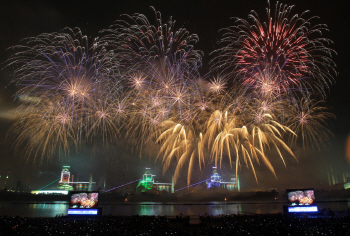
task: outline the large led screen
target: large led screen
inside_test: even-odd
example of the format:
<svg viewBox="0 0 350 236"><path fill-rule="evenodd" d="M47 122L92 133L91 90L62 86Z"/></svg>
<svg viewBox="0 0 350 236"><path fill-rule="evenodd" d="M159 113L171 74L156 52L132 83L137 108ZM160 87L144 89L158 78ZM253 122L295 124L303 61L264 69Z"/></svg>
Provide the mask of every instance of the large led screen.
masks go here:
<svg viewBox="0 0 350 236"><path fill-rule="evenodd" d="M97 208L98 206L98 192L78 192L72 191L70 195L70 199L69 206L70 209L84 209Z"/></svg>
<svg viewBox="0 0 350 236"><path fill-rule="evenodd" d="M315 200L314 190L312 189L287 189L288 205L289 207L306 206L314 206L316 205Z"/></svg>

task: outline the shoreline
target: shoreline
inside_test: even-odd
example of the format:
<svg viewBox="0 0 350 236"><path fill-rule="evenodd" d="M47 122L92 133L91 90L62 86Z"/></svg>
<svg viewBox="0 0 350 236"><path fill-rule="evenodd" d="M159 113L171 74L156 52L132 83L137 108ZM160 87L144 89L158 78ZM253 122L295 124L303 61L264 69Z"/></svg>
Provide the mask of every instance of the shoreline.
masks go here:
<svg viewBox="0 0 350 236"><path fill-rule="evenodd" d="M267 192L224 192L207 191L203 192L198 192L182 194L154 194L148 193L144 194L126 193L100 193L99 198L99 204L120 205L130 205L134 204L138 205L143 204L175 205L179 204L182 205L186 204L195 205L214 205L219 203L223 205L236 204L263 204L267 203L272 204L278 203L282 204L287 202L287 195L283 192L281 193L273 191ZM10 202L37 203L49 203L54 204L54 202L69 202L70 198L70 195L50 194L40 194L38 195L29 193L7 192L0 192L0 202ZM325 202L350 202L350 190L333 190L331 191L320 190L315 191L316 201L320 203Z"/></svg>
<svg viewBox="0 0 350 236"><path fill-rule="evenodd" d="M203 203L197 202L194 201L193 203L189 202L183 202L179 201L175 202L157 202L139 201L127 202L118 201L114 202L99 202L99 205L230 205L245 204L249 205L260 204L287 204L287 201L276 201L272 202L268 201L254 201L256 202L248 201L239 201L235 202L231 201L227 202L223 201L216 201ZM58 204L69 205L69 201L13 201L4 201L0 200L0 204L2 202L9 202L12 204ZM350 202L350 198L349 200L328 200L316 201L316 205L317 203L338 202Z"/></svg>

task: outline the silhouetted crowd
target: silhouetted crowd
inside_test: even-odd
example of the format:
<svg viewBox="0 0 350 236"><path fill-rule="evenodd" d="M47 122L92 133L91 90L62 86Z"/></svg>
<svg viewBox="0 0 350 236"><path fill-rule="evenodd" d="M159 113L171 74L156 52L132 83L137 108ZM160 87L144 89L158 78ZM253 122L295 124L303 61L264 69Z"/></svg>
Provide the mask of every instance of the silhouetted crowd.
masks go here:
<svg viewBox="0 0 350 236"><path fill-rule="evenodd" d="M344 235L350 235L350 218L339 214L332 216L317 216L274 214L266 215L230 215L214 216L206 215L199 217L199 224L192 224L189 216L184 216L180 215L175 217L157 216L104 216L93 218L70 218L66 217L46 218L29 218L0 216L0 235L105 235L190 235L199 235L203 236L210 235L257 235L261 236L280 235Z"/></svg>

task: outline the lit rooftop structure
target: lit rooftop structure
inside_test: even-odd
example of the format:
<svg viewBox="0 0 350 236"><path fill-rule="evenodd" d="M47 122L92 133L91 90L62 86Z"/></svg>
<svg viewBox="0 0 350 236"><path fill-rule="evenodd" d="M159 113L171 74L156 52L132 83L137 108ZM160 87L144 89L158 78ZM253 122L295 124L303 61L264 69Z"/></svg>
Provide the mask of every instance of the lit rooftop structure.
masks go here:
<svg viewBox="0 0 350 236"><path fill-rule="evenodd" d="M217 168L216 167L212 167L214 168L213 173L210 179L210 181L207 181L207 188L211 188L220 187L233 191L240 191L240 187L239 180L238 176L231 178L231 182L225 182L222 178L217 172Z"/></svg>
<svg viewBox="0 0 350 236"><path fill-rule="evenodd" d="M73 182L73 174L71 177L70 172L70 166L63 166L61 173L61 180L60 178L58 189L71 191L74 190L87 190L91 191L91 188L92 184L95 184L95 182L92 182L92 175L90 175L90 179L89 182L80 182L82 181ZM71 178L71 182L70 180Z"/></svg>
<svg viewBox="0 0 350 236"><path fill-rule="evenodd" d="M151 168L147 168L146 166L146 171L141 181L140 180L136 188L136 189L142 192L146 192L148 190L155 189L159 191L163 191L164 190L168 192L174 193L174 183L163 183L155 182L154 175L150 171Z"/></svg>

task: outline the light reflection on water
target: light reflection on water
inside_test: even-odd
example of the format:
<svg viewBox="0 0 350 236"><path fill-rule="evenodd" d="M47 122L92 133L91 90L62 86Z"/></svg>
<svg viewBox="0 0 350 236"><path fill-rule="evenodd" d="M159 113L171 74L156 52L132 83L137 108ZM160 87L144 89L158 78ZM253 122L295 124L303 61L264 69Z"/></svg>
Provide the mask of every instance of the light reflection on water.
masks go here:
<svg viewBox="0 0 350 236"><path fill-rule="evenodd" d="M167 203L153 202L136 202L134 203L122 203L100 204L100 206L103 210L101 214L106 215L164 215L173 216L181 214L186 215L202 215L206 214L211 215L240 214L256 214L281 213L283 209L283 203L268 202L264 203L251 203L217 202L200 203L178 202ZM0 215L4 215L28 217L54 217L57 215L66 215L68 208L68 204L65 202L39 203L11 202L0 202ZM329 208L333 210L342 210L350 208L350 202L344 201L342 202L321 202L317 203L319 208Z"/></svg>
<svg viewBox="0 0 350 236"><path fill-rule="evenodd" d="M42 203L31 203L31 204L20 202L0 202L0 215L20 216L25 217L54 217L57 215L66 215L68 209L68 205L64 202Z"/></svg>

